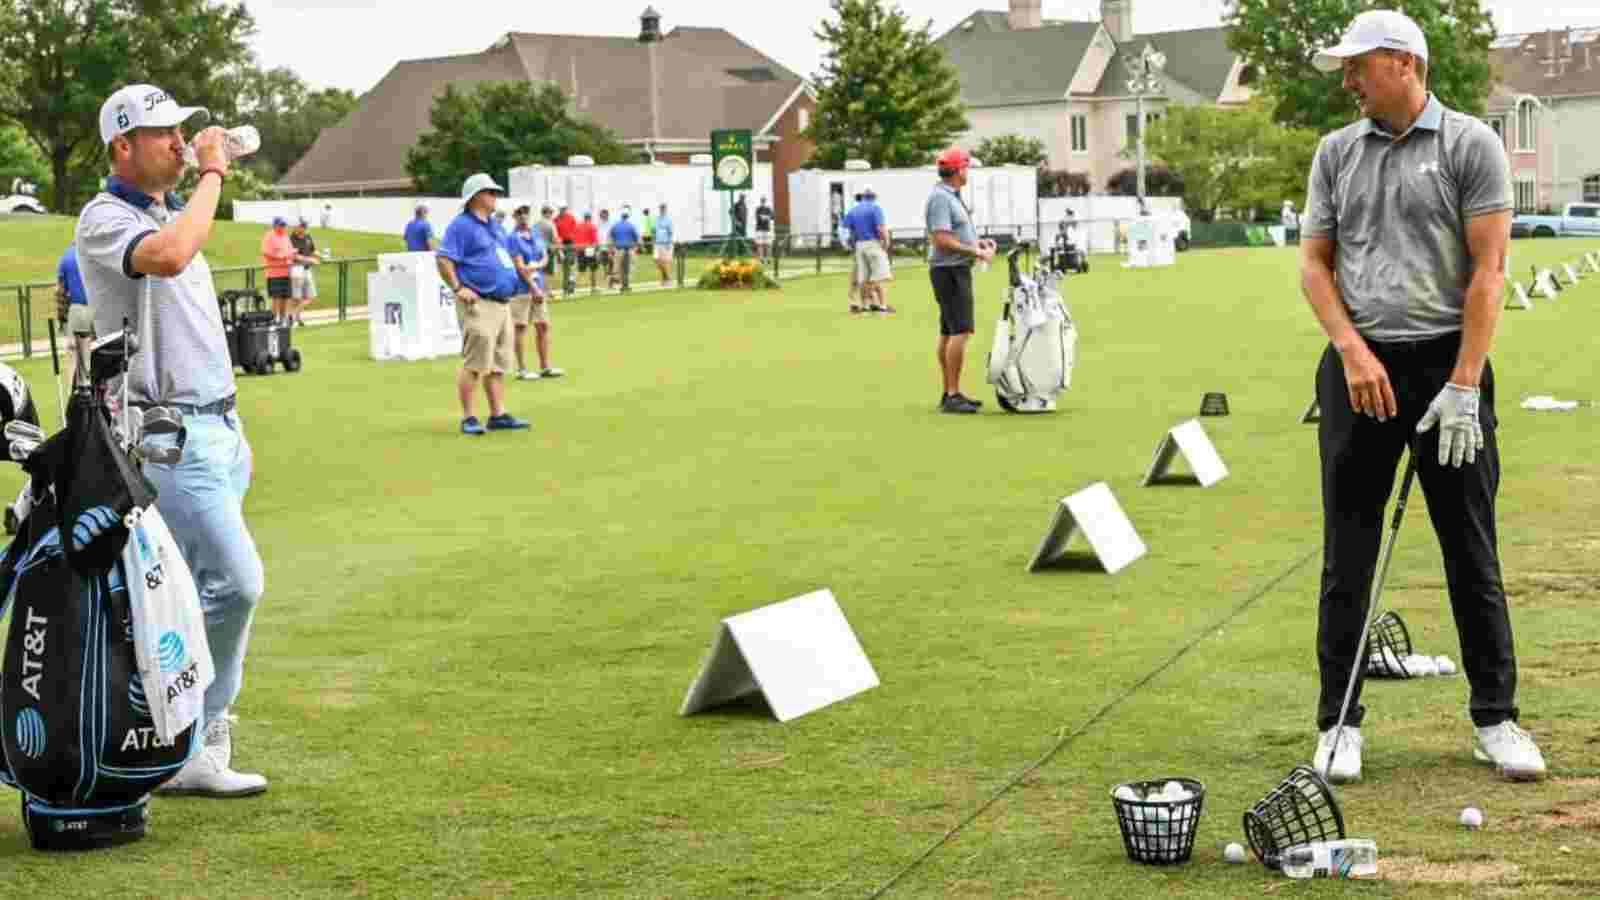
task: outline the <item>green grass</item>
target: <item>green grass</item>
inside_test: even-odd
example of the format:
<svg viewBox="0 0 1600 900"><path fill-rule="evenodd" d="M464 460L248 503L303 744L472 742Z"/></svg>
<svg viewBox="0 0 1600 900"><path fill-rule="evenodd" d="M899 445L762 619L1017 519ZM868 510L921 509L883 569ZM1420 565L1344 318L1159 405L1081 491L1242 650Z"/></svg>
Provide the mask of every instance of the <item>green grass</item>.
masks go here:
<svg viewBox="0 0 1600 900"><path fill-rule="evenodd" d="M532 433L458 436L453 361L371 363L364 322L297 332L306 370L239 383L257 468L246 510L268 571L236 731L238 766L273 778L269 794L240 802L155 799L149 839L108 853L48 857L28 851L14 805L0 815L1 894L62 897L126 891L166 897L613 896L864 896L901 870L1026 765L1258 590L1282 582L1099 722L903 879L892 896L1240 897L1279 886L1259 865L1224 866L1220 846L1242 838L1238 817L1313 748L1315 599L1320 527L1315 429L1300 424L1323 339L1298 293L1291 250L1193 251L1171 270L1122 271L1107 259L1067 287L1082 334L1076 383L1054 416L936 415L935 314L921 271L902 271L889 297L903 312L889 320L846 317L842 276L801 280L764 294L675 292L557 304L555 343L566 381L511 384L511 409L536 423ZM1533 897L1595 895L1598 647L1592 638L1599 469L1591 451L1599 410L1530 414L1516 405L1528 393L1594 398L1593 335L1600 324L1600 279L1526 312L1507 312L1495 352L1504 468L1499 525L1522 667L1521 704L1555 771L1543 785L1507 785L1471 762L1464 678L1369 686L1367 781L1340 791L1352 835L1376 838L1384 866L1424 859L1451 877L1468 864L1509 864L1497 888ZM882 687L783 726L750 708L679 718L676 711L720 617L826 586L834 591L882 680ZM1087 571L1022 572L1058 496L1107 480L1151 549L1116 577ZM1125 861L1107 795L1120 780L1177 774L1199 777L1209 788L1194 861L1164 870ZM1385 594L1424 650L1459 657L1423 503L1415 497ZM1205 423L1233 474L1214 488L1137 486L1159 437L1213 390L1227 391L1233 415ZM965 385L975 397L1001 285L1000 269L979 277L981 323ZM1458 897L1467 884L1387 881L1362 888L1363 896ZM1517 266L1575 256L1594 242L1517 242ZM22 364L49 422L57 421L47 364ZM1486 829L1464 833L1454 817L1468 803L1486 810ZM1292 892L1344 896L1350 888L1323 884Z"/></svg>

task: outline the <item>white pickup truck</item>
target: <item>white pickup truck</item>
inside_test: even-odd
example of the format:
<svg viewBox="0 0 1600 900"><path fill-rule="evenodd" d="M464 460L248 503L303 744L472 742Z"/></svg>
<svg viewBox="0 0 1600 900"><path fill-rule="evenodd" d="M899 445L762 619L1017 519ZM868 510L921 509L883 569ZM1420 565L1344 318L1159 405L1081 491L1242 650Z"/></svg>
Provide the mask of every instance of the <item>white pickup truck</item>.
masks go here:
<svg viewBox="0 0 1600 900"><path fill-rule="evenodd" d="M1562 215L1518 215L1513 218L1512 236L1549 237L1575 235L1600 235L1600 203L1570 203L1565 206Z"/></svg>

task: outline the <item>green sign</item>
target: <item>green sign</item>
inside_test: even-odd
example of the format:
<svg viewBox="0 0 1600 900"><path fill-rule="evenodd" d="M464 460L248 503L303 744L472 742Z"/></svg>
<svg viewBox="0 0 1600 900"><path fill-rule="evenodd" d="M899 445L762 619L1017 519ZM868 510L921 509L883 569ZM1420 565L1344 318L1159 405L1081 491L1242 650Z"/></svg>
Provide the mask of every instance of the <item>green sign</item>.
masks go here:
<svg viewBox="0 0 1600 900"><path fill-rule="evenodd" d="M723 191L742 191L751 190L754 160L752 131L747 129L712 130L710 140L713 160L714 190Z"/></svg>

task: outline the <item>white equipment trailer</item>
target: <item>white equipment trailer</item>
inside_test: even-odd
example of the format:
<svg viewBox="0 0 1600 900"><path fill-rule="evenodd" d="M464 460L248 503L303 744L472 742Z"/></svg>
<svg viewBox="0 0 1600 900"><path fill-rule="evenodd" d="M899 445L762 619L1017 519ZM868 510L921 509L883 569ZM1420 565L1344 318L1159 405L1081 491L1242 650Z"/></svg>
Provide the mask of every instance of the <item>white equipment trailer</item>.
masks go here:
<svg viewBox="0 0 1600 900"><path fill-rule="evenodd" d="M568 205L579 220L586 213L609 209L614 223L623 204L632 205L632 220L637 224L644 207L656 212L664 201L674 225L674 240L684 242L728 235L732 231L729 194L713 190L713 174L709 164L676 165L662 164L590 166L523 166L509 170L510 205L528 203L535 212L547 205L555 209ZM747 231L753 231L755 210L762 197L773 200L771 163L757 162L752 175L752 189L745 193L747 212Z"/></svg>
<svg viewBox="0 0 1600 900"><path fill-rule="evenodd" d="M839 219L854 203L854 196L869 185L874 190L892 236L919 237L925 229L925 204L939 176L933 166L904 169L795 170L789 173L790 231L797 236L835 235ZM969 184L961 191L978 231L1009 229L1013 235L1034 239L1037 227L1037 176L1034 168L1023 166L974 166L969 173Z"/></svg>

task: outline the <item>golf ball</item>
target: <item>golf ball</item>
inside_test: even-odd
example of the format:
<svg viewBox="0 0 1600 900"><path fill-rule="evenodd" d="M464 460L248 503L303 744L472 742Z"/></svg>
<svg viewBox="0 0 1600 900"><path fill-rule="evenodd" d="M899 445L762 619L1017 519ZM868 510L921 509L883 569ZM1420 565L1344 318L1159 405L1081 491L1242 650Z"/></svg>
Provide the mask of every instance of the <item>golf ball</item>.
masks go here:
<svg viewBox="0 0 1600 900"><path fill-rule="evenodd" d="M1478 808L1472 807L1467 807L1462 810L1459 817L1459 823L1464 827L1471 829L1476 829L1481 827L1483 823L1483 813Z"/></svg>
<svg viewBox="0 0 1600 900"><path fill-rule="evenodd" d="M1114 796L1118 799L1133 802L1140 802L1140 798L1137 793L1131 786L1125 784L1117 787L1114 792Z"/></svg>
<svg viewBox="0 0 1600 900"><path fill-rule="evenodd" d="M1179 799L1188 792L1182 783L1174 780L1165 783L1162 789L1163 794L1167 795L1168 799Z"/></svg>
<svg viewBox="0 0 1600 900"><path fill-rule="evenodd" d="M1224 858L1227 862L1236 864L1245 862L1246 858L1245 851L1242 845L1236 842L1232 842L1227 844L1224 850Z"/></svg>
<svg viewBox="0 0 1600 900"><path fill-rule="evenodd" d="M1437 665L1433 658L1425 655L1411 655L1404 659L1406 671L1413 677L1430 677L1438 674Z"/></svg>
<svg viewBox="0 0 1600 900"><path fill-rule="evenodd" d="M1444 676L1452 675L1456 673L1457 669L1455 663L1447 656L1441 655L1436 657L1435 661L1439 675Z"/></svg>

